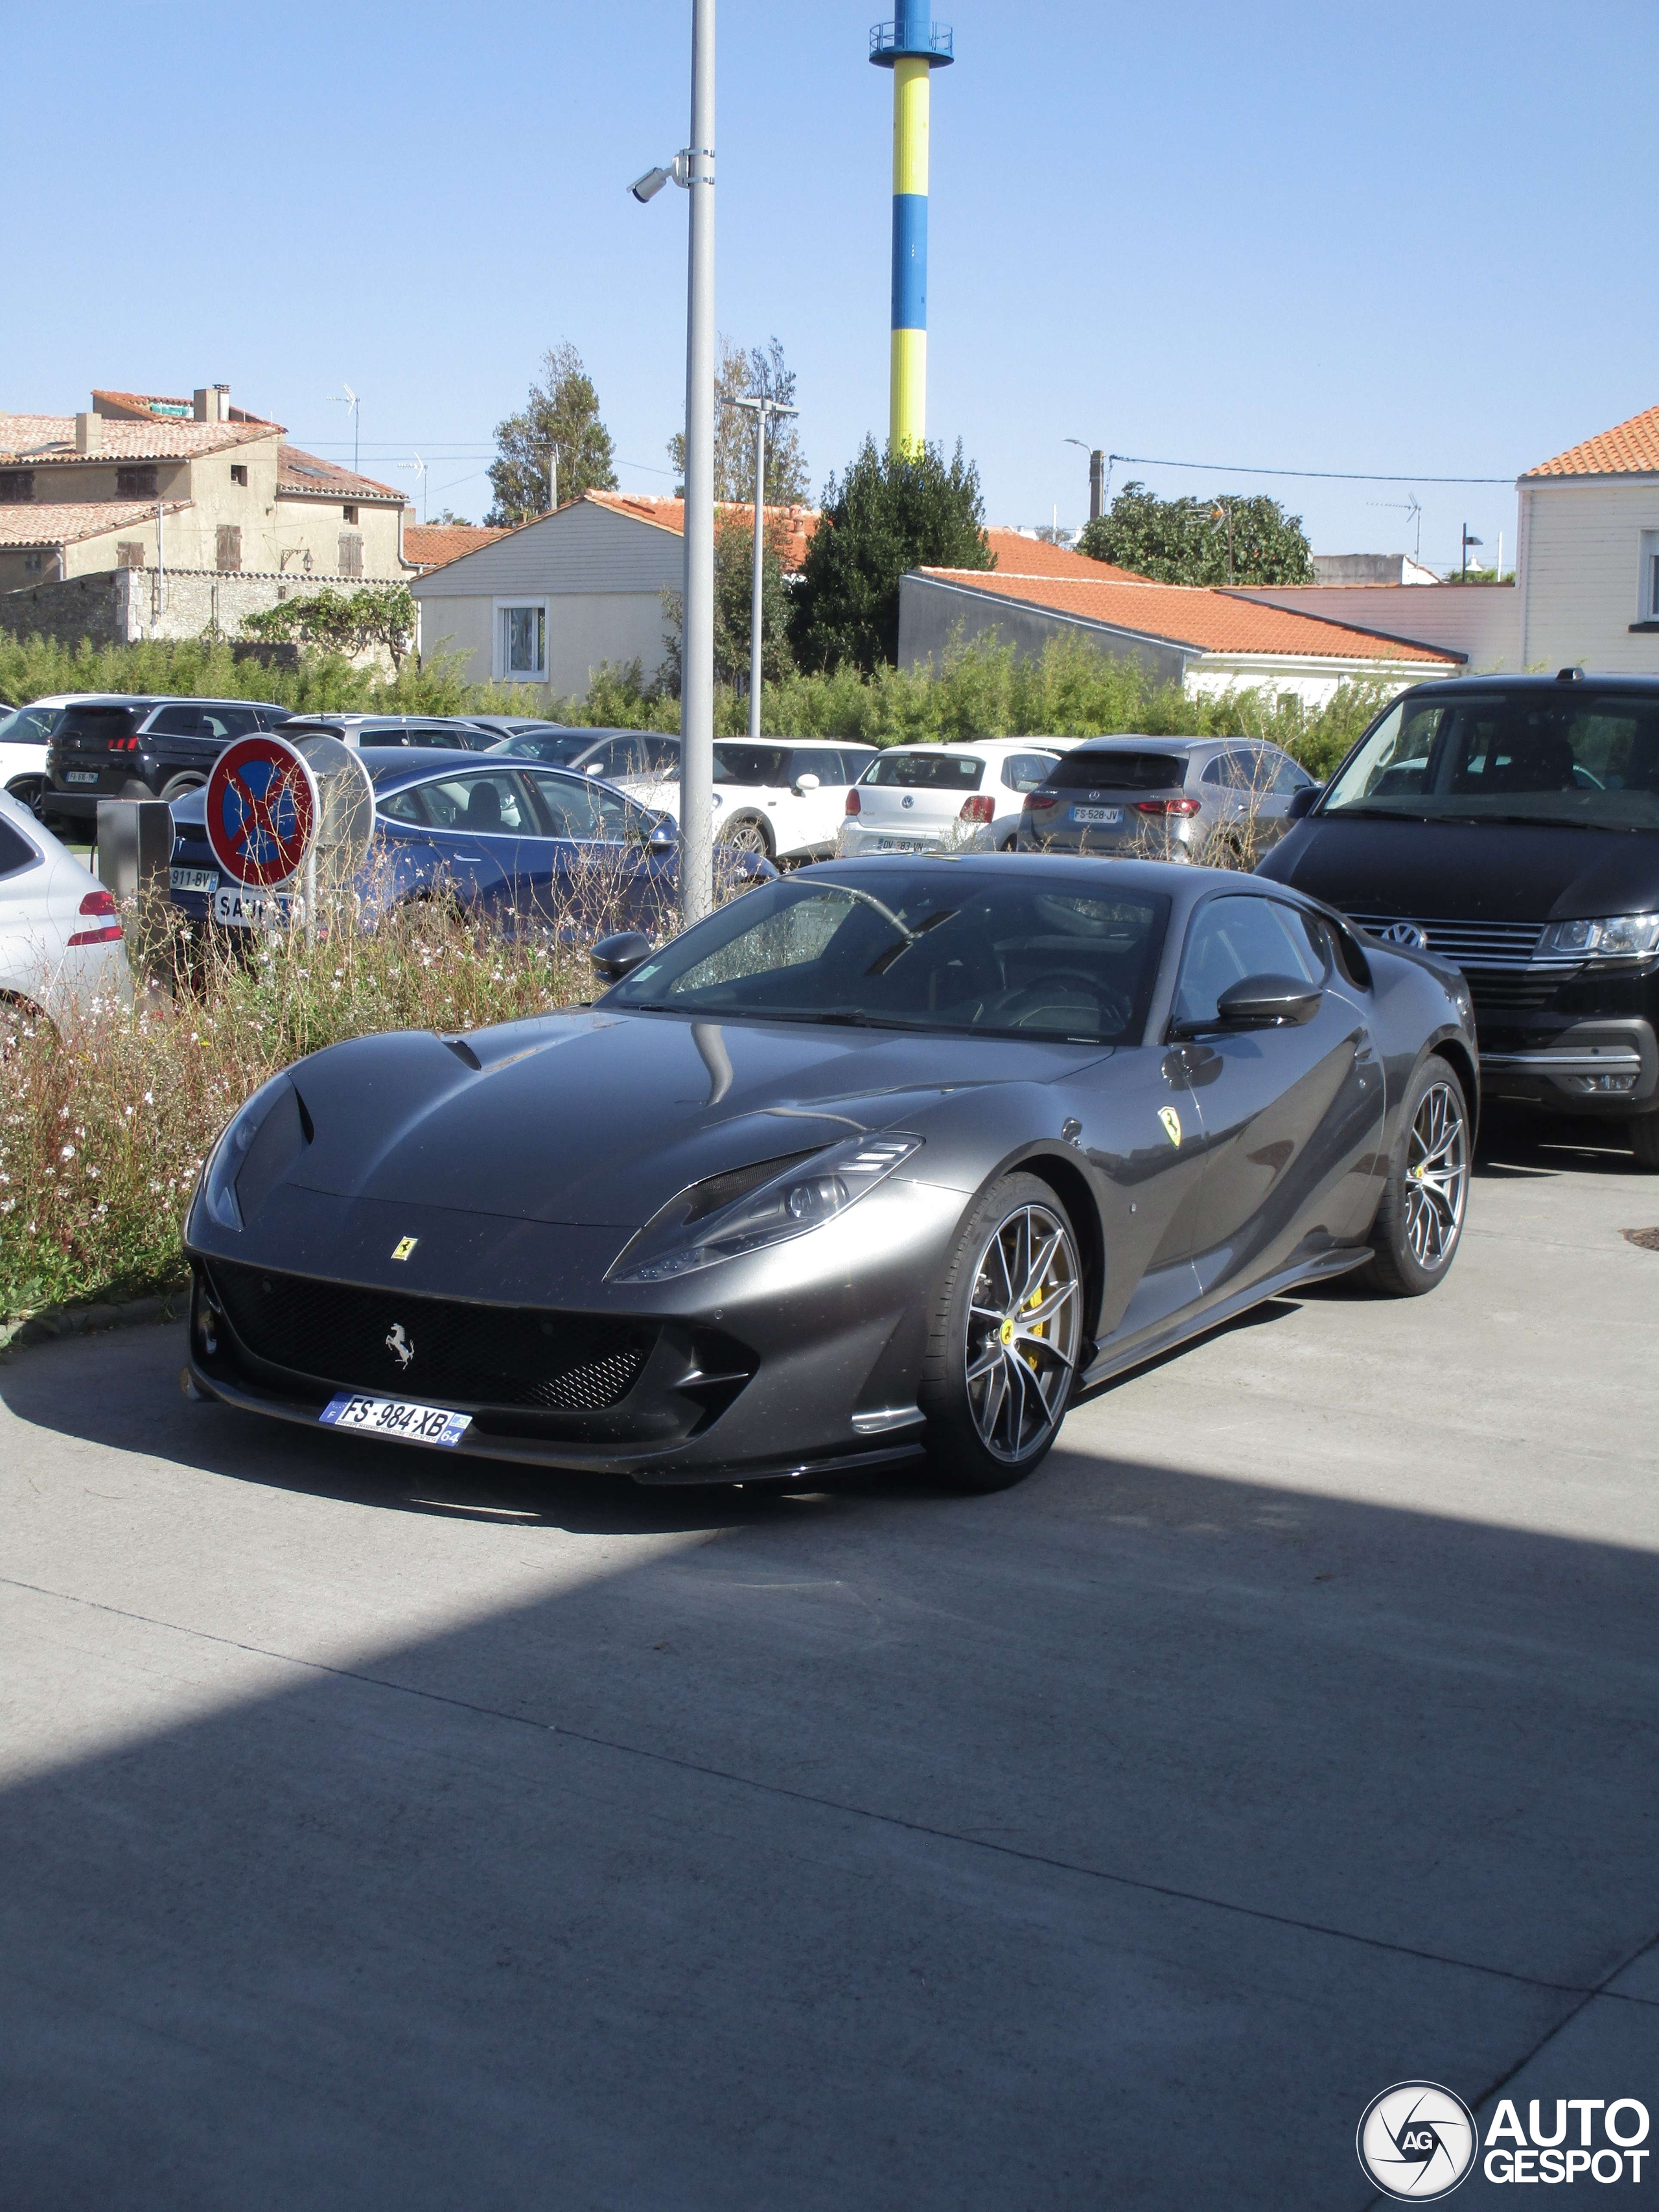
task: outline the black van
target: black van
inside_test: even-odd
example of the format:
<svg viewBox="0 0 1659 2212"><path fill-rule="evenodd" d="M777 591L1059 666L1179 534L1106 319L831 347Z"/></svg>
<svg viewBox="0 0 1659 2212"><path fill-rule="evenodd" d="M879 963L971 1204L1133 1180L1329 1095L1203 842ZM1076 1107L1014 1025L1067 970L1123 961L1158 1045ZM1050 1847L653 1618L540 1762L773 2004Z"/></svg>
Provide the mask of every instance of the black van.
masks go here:
<svg viewBox="0 0 1659 2212"><path fill-rule="evenodd" d="M1556 677L1459 678L1417 686L1399 695L1371 725L1322 792L1296 794L1292 824L1258 870L1337 907L1360 926L1395 942L1425 947L1461 966L1471 990L1479 1031L1483 1094L1550 1110L1626 1121L1638 1164L1659 1170L1659 678L1589 676L1573 668Z"/></svg>

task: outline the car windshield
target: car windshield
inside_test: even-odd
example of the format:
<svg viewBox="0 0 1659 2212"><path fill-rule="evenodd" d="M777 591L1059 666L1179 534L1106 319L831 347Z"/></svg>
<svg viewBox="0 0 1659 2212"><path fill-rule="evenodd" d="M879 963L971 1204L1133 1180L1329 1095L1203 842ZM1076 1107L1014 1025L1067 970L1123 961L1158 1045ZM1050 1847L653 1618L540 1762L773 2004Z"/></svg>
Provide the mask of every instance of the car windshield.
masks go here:
<svg viewBox="0 0 1659 2212"><path fill-rule="evenodd" d="M564 766L592 745L592 732L585 730L553 732L532 730L526 732L503 738L484 748L489 753L510 753L518 758L531 757L555 765Z"/></svg>
<svg viewBox="0 0 1659 2212"><path fill-rule="evenodd" d="M959 793L977 791L983 775L984 762L976 755L937 751L894 751L879 756L860 780L866 786L888 786L920 789L937 789Z"/></svg>
<svg viewBox="0 0 1659 2212"><path fill-rule="evenodd" d="M1093 752L1080 749L1060 757L1043 779L1045 788L1068 790L1089 788L1119 791L1163 790L1182 787L1187 770L1187 760L1182 756L1133 751Z"/></svg>
<svg viewBox="0 0 1659 2212"><path fill-rule="evenodd" d="M38 706L26 706L15 709L0 719L0 744L45 744L52 732L64 712L62 708Z"/></svg>
<svg viewBox="0 0 1659 2212"><path fill-rule="evenodd" d="M1061 883L994 878L938 863L910 868L884 864L842 877L790 878L745 893L649 960L606 994L604 1005L702 1015L1040 1038L1105 1046L1139 1038L1169 914L1167 897L1142 892L1079 891Z"/></svg>
<svg viewBox="0 0 1659 2212"><path fill-rule="evenodd" d="M1659 700L1595 690L1577 683L1558 692L1533 689L1435 699L1431 693L1406 697L1391 708L1335 779L1320 810L1323 814L1536 823L1633 830L1659 828Z"/></svg>

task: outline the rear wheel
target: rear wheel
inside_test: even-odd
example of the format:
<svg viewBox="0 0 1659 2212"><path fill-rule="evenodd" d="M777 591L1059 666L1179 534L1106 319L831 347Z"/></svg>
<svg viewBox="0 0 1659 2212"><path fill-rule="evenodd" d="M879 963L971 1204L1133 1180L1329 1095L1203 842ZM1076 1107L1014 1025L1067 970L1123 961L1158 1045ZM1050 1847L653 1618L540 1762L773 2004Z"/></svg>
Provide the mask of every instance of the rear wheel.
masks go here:
<svg viewBox="0 0 1659 2212"><path fill-rule="evenodd" d="M1083 1286L1076 1238L1064 1207L1050 1188L1034 1176L1017 1174L998 1182L977 1202L963 1229L935 1292L921 1402L928 1421L928 1452L935 1473L953 1487L982 1493L1007 1487L1024 1479L1047 1455L1069 1403L1082 1335Z"/></svg>
<svg viewBox="0 0 1659 2212"><path fill-rule="evenodd" d="M1363 1275L1370 1287L1391 1296L1419 1296L1435 1288L1449 1271L1461 1237L1466 1207L1472 1149L1468 1105L1461 1080L1450 1063L1432 1054L1418 1068L1405 1102L1401 1128L1370 1238L1373 1255Z"/></svg>
<svg viewBox="0 0 1659 2212"><path fill-rule="evenodd" d="M8 794L19 804L27 808L37 820L44 822L43 805L46 787L45 777L25 775L18 778L7 787Z"/></svg>
<svg viewBox="0 0 1659 2212"><path fill-rule="evenodd" d="M197 774L183 773L171 779L161 789L158 796L164 801L169 803L204 787L206 781L205 778ZM143 795L149 796L148 789L144 788Z"/></svg>
<svg viewBox="0 0 1659 2212"><path fill-rule="evenodd" d="M750 813L738 815L722 825L718 841L720 844L736 851L750 853L769 860L775 857L775 847L769 826L763 817Z"/></svg>
<svg viewBox="0 0 1659 2212"><path fill-rule="evenodd" d="M1659 1112L1632 1117L1629 1126L1630 1142L1637 1165L1648 1172L1659 1171Z"/></svg>

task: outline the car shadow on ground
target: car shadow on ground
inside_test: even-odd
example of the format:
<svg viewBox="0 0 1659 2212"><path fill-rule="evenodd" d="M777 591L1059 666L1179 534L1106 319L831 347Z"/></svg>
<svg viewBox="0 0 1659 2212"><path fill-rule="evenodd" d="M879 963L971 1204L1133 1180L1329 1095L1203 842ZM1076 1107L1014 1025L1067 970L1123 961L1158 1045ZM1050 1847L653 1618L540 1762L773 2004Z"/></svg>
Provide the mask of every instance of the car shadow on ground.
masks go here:
<svg viewBox="0 0 1659 2212"><path fill-rule="evenodd" d="M1476 1180L1511 1181L1574 1172L1653 1183L1656 1204L1659 1206L1659 1180L1637 1164L1622 1123L1578 1117L1530 1113L1494 1101L1482 1107L1473 1171Z"/></svg>

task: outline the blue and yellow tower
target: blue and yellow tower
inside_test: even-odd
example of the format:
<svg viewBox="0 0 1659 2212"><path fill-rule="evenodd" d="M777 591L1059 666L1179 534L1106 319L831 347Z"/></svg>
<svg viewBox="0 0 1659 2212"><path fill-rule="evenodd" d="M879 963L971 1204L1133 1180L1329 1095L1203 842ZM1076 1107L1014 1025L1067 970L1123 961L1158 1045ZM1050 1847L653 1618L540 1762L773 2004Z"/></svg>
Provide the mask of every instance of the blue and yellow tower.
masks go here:
<svg viewBox="0 0 1659 2212"><path fill-rule="evenodd" d="M897 0L897 20L873 27L870 35L870 60L894 72L894 124L890 442L897 450L918 451L926 439L927 197L931 70L954 60L951 27L929 22L928 0Z"/></svg>

